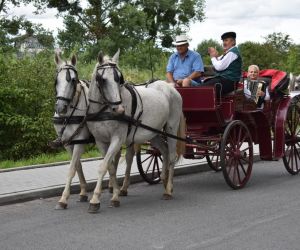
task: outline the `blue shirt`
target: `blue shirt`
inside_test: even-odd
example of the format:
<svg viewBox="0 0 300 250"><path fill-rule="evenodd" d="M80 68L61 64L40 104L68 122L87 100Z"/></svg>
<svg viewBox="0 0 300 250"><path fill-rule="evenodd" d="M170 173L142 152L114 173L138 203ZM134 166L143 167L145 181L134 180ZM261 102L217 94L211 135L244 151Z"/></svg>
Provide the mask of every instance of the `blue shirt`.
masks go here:
<svg viewBox="0 0 300 250"><path fill-rule="evenodd" d="M188 51L186 55L183 59L181 59L179 53L177 52L174 53L170 56L167 67L167 72L169 72L173 74L173 76L174 80L183 79L189 76L193 72L197 71L198 72L204 72L204 67L202 59L199 53L195 51L189 50Z"/></svg>

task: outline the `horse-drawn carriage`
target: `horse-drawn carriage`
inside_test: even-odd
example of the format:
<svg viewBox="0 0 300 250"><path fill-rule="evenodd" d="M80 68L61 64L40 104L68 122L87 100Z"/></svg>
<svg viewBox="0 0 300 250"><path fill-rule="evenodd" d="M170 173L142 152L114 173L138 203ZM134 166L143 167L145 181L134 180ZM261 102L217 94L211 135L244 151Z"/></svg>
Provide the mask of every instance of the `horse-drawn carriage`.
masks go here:
<svg viewBox="0 0 300 250"><path fill-rule="evenodd" d="M216 93L216 88L207 86L179 88L175 89L163 81L159 81L136 88L125 83L122 73L117 67L119 52L117 52L112 59L99 55L93 74L90 88L77 79L76 58L72 57L71 63L65 62L56 54L56 62L58 67L55 85L56 89L56 113L54 119L59 137L58 143L67 147L72 153L72 159L65 189L57 206L59 210L66 208L72 179L77 171L81 185L80 200L87 201L86 184L81 167L80 156L83 151L82 145L69 146L72 141L87 140L92 133L98 146L104 153L104 159L99 167L99 174L96 186L90 203L89 212L93 213L99 210L103 177L108 169L113 189L113 195L111 201L112 206L120 206L119 195L126 195L129 182L130 169L134 154L134 145L149 141L145 149L137 153L138 168L142 177L149 183L156 183L162 180L164 185L163 199L171 199L173 191L173 169L177 159L183 152L182 144L184 140L186 148L183 157L191 159L206 158L209 165L216 171L222 170L223 174L228 185L234 189L238 189L244 187L250 177L253 163L253 144L258 144L260 157L264 160L276 160L282 158L286 169L292 175L298 174L300 162L300 129L299 125L300 115L300 93L293 91L289 94L285 91L289 86L285 72L271 70L267 71L261 71L268 84L269 91L271 96L270 105L265 105L263 110L258 110L245 100L243 89L238 88L232 93L222 96ZM127 166L123 185L120 190L116 179L116 170L118 163L122 144L126 145L126 160ZM187 130L183 129L184 122L182 110L186 120ZM163 170L160 175L160 166Z"/></svg>
<svg viewBox="0 0 300 250"><path fill-rule="evenodd" d="M244 97L243 89L238 89L234 92L218 98L214 86L177 88L183 99L183 110L186 120L187 128L186 132L187 138L185 158L190 159L206 158L209 166L216 171L222 170L225 179L230 188L237 189L244 187L250 177L253 163L253 144L258 144L260 158L264 160L277 160L281 158L287 171L294 176L300 171L300 123L300 92L290 90L289 94L284 90L288 89L288 82L285 72L272 70L261 71L261 75L268 84L271 97L270 103L262 109L253 108ZM143 158L139 152L137 158L138 167L141 175L146 181L152 184L159 182L160 167L162 159L158 150L149 146L144 151Z"/></svg>

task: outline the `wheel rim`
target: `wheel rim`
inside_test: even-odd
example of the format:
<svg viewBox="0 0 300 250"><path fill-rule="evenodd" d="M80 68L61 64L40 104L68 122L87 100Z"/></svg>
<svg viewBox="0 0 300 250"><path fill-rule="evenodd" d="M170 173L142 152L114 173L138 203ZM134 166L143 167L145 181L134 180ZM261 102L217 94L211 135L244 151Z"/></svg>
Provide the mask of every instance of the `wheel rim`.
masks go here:
<svg viewBox="0 0 300 250"><path fill-rule="evenodd" d="M221 145L221 164L223 172L224 177L228 185L234 189L239 189L245 186L249 179L251 174L253 162L253 148L251 136L246 126L242 122L238 121L234 121L231 125L228 126L224 133Z"/></svg>
<svg viewBox="0 0 300 250"><path fill-rule="evenodd" d="M146 149L144 154L141 154L140 150L137 154L136 153L138 169L141 175L145 181L151 184L155 184L160 182L160 177L163 159L159 151L155 148L149 148L151 149Z"/></svg>
<svg viewBox="0 0 300 250"><path fill-rule="evenodd" d="M292 174L298 174L300 170L300 126L299 128L300 120L300 102L297 97L294 102L293 100L288 110L287 117L285 123L285 150L283 158L284 164L288 172Z"/></svg>

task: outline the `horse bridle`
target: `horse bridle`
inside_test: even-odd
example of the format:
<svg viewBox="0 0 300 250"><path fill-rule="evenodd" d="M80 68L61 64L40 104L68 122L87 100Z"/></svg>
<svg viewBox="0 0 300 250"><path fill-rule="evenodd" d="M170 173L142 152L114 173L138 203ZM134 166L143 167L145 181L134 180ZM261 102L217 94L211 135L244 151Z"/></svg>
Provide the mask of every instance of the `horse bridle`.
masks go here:
<svg viewBox="0 0 300 250"><path fill-rule="evenodd" d="M57 96L57 92L56 95L56 99L58 100L62 100L68 102L66 103L70 103L72 100L74 96L76 91L76 87L79 82L78 75L78 73L76 69L73 65L66 64L58 70L56 74L55 85L55 90L56 92L56 88L58 75L62 70L66 70L67 71L66 76L66 80L68 83L72 80L71 84L73 85L73 92L71 96L71 98L67 98L62 96ZM72 79L71 77L70 70L72 70L75 74L75 78Z"/></svg>
<svg viewBox="0 0 300 250"><path fill-rule="evenodd" d="M124 78L123 75L115 63L107 63L97 66L96 80L98 89L99 89L100 95L103 97L104 101L105 102L94 101L96 100L89 99L90 102L105 105L118 105L122 103L122 99L118 100L120 101L113 102L107 99L103 90L103 85L105 82L103 78L104 73L106 69L111 68L113 69L114 79L115 81L119 83L120 86L123 86L124 82ZM102 69L103 70L101 74L101 76L98 71ZM120 73L120 77L119 75Z"/></svg>

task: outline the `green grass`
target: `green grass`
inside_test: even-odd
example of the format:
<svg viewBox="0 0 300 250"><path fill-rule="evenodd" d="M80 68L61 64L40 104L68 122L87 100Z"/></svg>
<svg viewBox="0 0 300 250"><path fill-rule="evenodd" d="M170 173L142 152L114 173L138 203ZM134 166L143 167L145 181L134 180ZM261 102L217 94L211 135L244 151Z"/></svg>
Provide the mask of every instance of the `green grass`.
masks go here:
<svg viewBox="0 0 300 250"><path fill-rule="evenodd" d="M71 158L69 154L65 151L64 151L54 154L42 154L38 156L32 158L15 161L11 160L0 161L0 169L5 169L24 166L42 164L58 162L65 161L69 161ZM94 147L83 154L81 158L88 158L99 157L100 155L99 151L96 149Z"/></svg>

